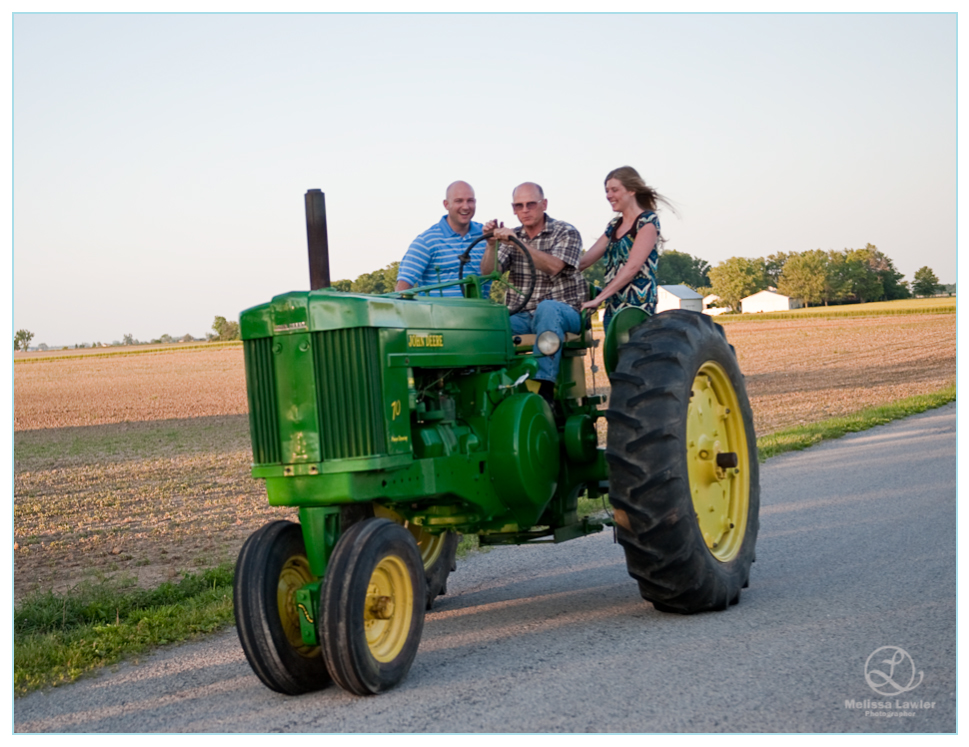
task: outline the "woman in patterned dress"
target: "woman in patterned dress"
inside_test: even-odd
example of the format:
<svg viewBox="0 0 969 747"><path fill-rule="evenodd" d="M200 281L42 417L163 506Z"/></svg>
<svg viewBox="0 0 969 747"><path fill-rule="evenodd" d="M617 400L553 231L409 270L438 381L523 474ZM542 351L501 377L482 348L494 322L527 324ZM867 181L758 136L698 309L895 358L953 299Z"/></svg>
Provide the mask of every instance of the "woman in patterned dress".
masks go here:
<svg viewBox="0 0 969 747"><path fill-rule="evenodd" d="M658 203L669 205L668 201L645 183L635 169L626 165L610 172L605 179L606 198L619 215L611 221L602 235L580 260L580 272L606 255L605 287L596 298L583 304L582 309L596 310L601 304L606 303L604 328L607 328L614 314L626 307L638 307L651 316L655 311L657 297L656 272L659 244L662 240L658 218L655 211Z"/></svg>

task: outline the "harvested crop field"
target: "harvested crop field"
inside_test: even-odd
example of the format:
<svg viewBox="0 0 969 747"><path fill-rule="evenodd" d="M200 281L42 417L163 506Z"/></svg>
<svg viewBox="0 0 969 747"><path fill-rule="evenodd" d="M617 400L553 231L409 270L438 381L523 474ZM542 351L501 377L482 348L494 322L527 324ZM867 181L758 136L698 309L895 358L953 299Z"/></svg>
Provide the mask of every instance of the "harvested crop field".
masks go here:
<svg viewBox="0 0 969 747"><path fill-rule="evenodd" d="M268 507L261 483L251 479L242 348L238 346L134 355L77 357L15 364L15 597L33 589L63 589L93 575L124 575L148 586L189 571L234 559L246 536L269 519L294 517L294 510ZM956 372L956 314L914 314L902 316L731 322L726 328L746 377L758 436L936 390L953 383ZM608 387L603 372L596 377L600 392Z"/></svg>
<svg viewBox="0 0 969 747"><path fill-rule="evenodd" d="M954 314L885 317L817 319L798 321L732 323L726 327L728 339L734 345L747 382L758 435L764 435L805 423L811 423L906 397L935 391L954 382L956 374L956 318Z"/></svg>
<svg viewBox="0 0 969 747"><path fill-rule="evenodd" d="M194 349L155 353L76 356L63 360L34 360L15 364L15 431L93 425L131 421L149 421L247 413L247 406L242 347L236 346L211 349Z"/></svg>

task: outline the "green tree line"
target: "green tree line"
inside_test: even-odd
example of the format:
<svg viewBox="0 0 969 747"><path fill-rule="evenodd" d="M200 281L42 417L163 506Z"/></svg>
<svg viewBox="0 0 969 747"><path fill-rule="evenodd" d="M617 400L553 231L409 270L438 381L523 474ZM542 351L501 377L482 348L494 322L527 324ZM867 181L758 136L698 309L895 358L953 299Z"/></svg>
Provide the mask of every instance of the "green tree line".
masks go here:
<svg viewBox="0 0 969 747"><path fill-rule="evenodd" d="M353 281L347 279L337 280L331 283L331 287L341 291L376 295L393 291L395 287L400 263L393 262L382 269L360 275Z"/></svg>
<svg viewBox="0 0 969 747"><path fill-rule="evenodd" d="M658 285L686 285L704 296L713 293L720 297L719 305L739 310L741 299L768 288L773 288L783 294L799 300L806 305L858 303L907 298L912 295L931 296L947 290L927 265L916 272L910 288L890 258L869 242L864 248L824 251L819 249L800 252L780 252L761 258L732 257L712 267L703 259L673 250L661 251L657 266ZM587 279L602 286L604 282L604 262L600 262L585 272Z"/></svg>
<svg viewBox="0 0 969 747"><path fill-rule="evenodd" d="M770 287L783 294L802 301L805 306L838 303L859 303L906 298L912 296L909 287L890 259L874 245L869 243L864 248L825 251L818 249L791 253L779 252L764 258L733 257L720 263L710 271L711 291L719 296L721 304L737 310L742 298Z"/></svg>

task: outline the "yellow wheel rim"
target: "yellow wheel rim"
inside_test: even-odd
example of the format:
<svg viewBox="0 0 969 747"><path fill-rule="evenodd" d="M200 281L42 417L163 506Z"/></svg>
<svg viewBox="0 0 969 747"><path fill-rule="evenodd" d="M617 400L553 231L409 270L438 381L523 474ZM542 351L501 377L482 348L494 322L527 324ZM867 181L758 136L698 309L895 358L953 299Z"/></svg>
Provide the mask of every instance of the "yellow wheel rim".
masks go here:
<svg viewBox="0 0 969 747"><path fill-rule="evenodd" d="M370 579L364 604L364 626L367 643L371 653L377 661L384 663L392 662L402 651L407 640L414 611L414 591L405 561L395 555L388 555L380 560Z"/></svg>
<svg viewBox="0 0 969 747"><path fill-rule="evenodd" d="M302 656L313 657L319 652L319 646L308 646L302 639L300 625L300 611L295 597L296 591L313 580L308 561L305 556L299 555L289 558L280 571L277 587L277 605L282 629L290 645Z"/></svg>
<svg viewBox="0 0 969 747"><path fill-rule="evenodd" d="M687 456L690 491L700 530L709 551L719 561L728 562L738 554L744 538L749 507L749 452L743 418L738 398L726 372L717 362L709 361L701 367L694 380L687 418Z"/></svg>
<svg viewBox="0 0 969 747"><path fill-rule="evenodd" d="M381 506L374 506L374 515L379 518L386 518L405 527L414 537L419 549L425 571L429 570L439 558L443 549L446 539L446 533L442 532L435 535L425 531L423 527L409 523L400 515L391 509Z"/></svg>
<svg viewBox="0 0 969 747"><path fill-rule="evenodd" d="M412 525L406 526L415 538L420 552L425 572L429 569L436 563L440 556L446 540L446 534L442 532L436 535L424 531L423 527Z"/></svg>

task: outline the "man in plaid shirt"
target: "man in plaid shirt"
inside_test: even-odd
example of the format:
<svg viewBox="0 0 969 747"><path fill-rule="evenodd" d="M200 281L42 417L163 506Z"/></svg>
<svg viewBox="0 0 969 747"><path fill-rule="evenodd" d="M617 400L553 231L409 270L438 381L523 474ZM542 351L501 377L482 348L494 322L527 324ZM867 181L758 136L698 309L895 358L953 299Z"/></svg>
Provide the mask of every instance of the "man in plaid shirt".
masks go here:
<svg viewBox="0 0 969 747"><path fill-rule="evenodd" d="M578 269L581 252L581 236L571 224L550 218L545 212L548 203L539 184L525 182L513 190L513 211L523 225L515 229L505 228L495 220L486 223L482 232L494 231L494 238L489 240L480 266L482 275L493 272L497 253L497 264L502 272L510 271L509 283L523 289L527 284L529 268L517 245L512 243L497 243L514 235L527 247L536 271L534 290L526 307L510 318L512 331L516 334L540 334L552 330L563 344L566 333L579 334L581 330L580 308L588 295L588 285ZM561 355L561 346L553 356L539 357L536 378L540 383L540 394L551 403ZM513 307L522 297L510 288L506 295L506 304ZM541 356L536 343L533 354Z"/></svg>

